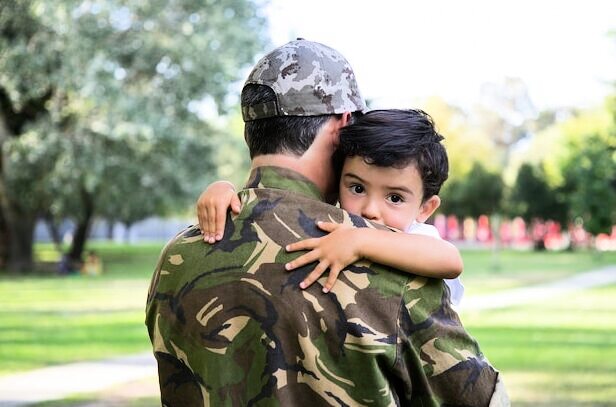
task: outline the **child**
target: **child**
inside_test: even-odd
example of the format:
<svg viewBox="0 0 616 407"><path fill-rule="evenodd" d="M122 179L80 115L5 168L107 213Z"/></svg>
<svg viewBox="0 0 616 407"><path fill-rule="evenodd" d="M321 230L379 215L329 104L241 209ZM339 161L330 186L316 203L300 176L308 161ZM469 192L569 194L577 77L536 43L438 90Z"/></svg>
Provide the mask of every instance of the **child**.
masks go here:
<svg viewBox="0 0 616 407"><path fill-rule="evenodd" d="M448 175L448 157L440 141L444 138L436 132L431 116L420 110L374 110L357 119L355 123L341 129L339 150L345 158L339 184L339 201L341 208L370 220L409 233L404 234L369 228L354 228L327 222L318 222L318 227L330 234L323 237L308 239L287 245L287 251L310 250L285 266L288 271L313 262L319 263L300 285L301 289L308 287L329 268L329 274L322 291L327 292L332 288L339 273L348 265L362 258L425 277L444 278L450 288L452 303L458 304L464 290L457 277L462 271L462 261L457 247L441 239L435 228L424 223L440 205L439 190ZM200 196L198 204L199 220L206 242L213 243L221 238L228 206L235 212L239 212L240 204L232 184L222 181L213 184Z"/></svg>
<svg viewBox="0 0 616 407"><path fill-rule="evenodd" d="M94 250L89 251L81 270L82 274L87 275L100 275L102 272L102 262Z"/></svg>

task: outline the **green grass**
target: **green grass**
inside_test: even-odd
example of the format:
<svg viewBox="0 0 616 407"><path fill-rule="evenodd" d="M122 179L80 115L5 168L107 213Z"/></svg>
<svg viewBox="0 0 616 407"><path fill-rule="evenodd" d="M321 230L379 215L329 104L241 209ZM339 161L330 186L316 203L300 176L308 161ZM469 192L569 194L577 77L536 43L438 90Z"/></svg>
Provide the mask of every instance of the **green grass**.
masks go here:
<svg viewBox="0 0 616 407"><path fill-rule="evenodd" d="M147 243L135 245L128 245L105 242L96 242L89 245L87 250L93 249L102 257L104 268L104 273L101 277L105 279L132 278L136 277L139 278L149 277L152 272L159 254L165 242L153 243ZM52 261L56 262L61 258L59 254L51 244L37 244L35 247L35 258L39 261Z"/></svg>
<svg viewBox="0 0 616 407"><path fill-rule="evenodd" d="M24 276L0 276L0 375L55 364L147 351L151 349L144 324L144 308L147 289L162 243L131 246L99 243L91 246L101 255L104 265L104 274L98 277L80 276L59 277L49 273ZM616 284L545 300L545 303L524 305L503 309L466 312L461 315L466 327L478 339L485 354L502 373L514 406L616 406L616 308ZM463 279L469 295L485 294L520 286L537 284L559 279L572 274L616 264L616 253L543 253L504 251L495 256L490 250L464 251L465 269ZM96 399L97 395L77 395L72 398L42 405L47 406L74 406ZM52 261L58 256L50 245L36 245L37 258ZM121 405L147 405L155 399L145 399Z"/></svg>
<svg viewBox="0 0 616 407"><path fill-rule="evenodd" d="M616 285L579 292L562 298L550 299L540 304L526 305L503 309L478 312L468 312L461 315L466 327L478 340L484 352L490 360L502 373L515 406L593 406L616 405L616 322Z"/></svg>
<svg viewBox="0 0 616 407"><path fill-rule="evenodd" d="M153 244L134 246L99 244L93 246L101 256L104 266L104 274L98 277L75 275L64 277L46 274L21 277L11 276L0 278L0 375L55 364L147 351L150 346L144 322L144 310L150 276L154 268L162 244ZM52 250L48 245L37 246L37 254Z"/></svg>

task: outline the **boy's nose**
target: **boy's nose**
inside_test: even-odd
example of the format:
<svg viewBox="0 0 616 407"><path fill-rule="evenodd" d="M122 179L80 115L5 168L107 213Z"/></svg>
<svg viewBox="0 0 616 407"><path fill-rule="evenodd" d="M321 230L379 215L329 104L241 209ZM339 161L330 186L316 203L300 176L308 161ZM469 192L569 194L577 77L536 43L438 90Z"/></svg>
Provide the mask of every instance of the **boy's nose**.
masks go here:
<svg viewBox="0 0 616 407"><path fill-rule="evenodd" d="M374 221L379 221L380 219L380 213L378 209L378 205L377 205L373 202L368 202L363 206L362 213L362 217Z"/></svg>

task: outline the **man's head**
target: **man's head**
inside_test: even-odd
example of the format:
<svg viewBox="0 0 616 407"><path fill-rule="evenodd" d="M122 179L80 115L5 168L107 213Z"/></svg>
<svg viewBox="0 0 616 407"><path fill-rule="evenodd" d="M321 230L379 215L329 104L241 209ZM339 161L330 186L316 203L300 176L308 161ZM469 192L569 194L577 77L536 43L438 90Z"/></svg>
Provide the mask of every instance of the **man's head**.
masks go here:
<svg viewBox="0 0 616 407"><path fill-rule="evenodd" d="M342 208L389 226L404 229L414 220L425 221L440 205L438 194L443 183L448 178L448 159L444 146L440 143L443 137L436 132L433 121L428 114L420 110L375 110L364 115L353 124L340 130L340 151L346 158L340 183L340 200Z"/></svg>
<svg viewBox="0 0 616 407"><path fill-rule="evenodd" d="M289 154L300 156L310 147L320 129L331 118L347 113L365 110L366 106L360 94L352 68L341 54L325 45L301 39L287 43L264 56L256 65L249 75L242 91L242 112L245 123L245 137L252 157L269 154Z"/></svg>

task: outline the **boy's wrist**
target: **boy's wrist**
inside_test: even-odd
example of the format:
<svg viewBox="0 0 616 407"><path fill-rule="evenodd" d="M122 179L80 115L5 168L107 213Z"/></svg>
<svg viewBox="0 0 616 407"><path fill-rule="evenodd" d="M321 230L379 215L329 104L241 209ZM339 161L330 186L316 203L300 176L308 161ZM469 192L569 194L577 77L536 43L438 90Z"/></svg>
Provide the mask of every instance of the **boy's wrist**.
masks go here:
<svg viewBox="0 0 616 407"><path fill-rule="evenodd" d="M356 255L360 258L364 258L368 255L369 249L370 239L369 235L371 234L369 228L353 228L352 231L353 235L351 241L356 242L355 251Z"/></svg>
<svg viewBox="0 0 616 407"><path fill-rule="evenodd" d="M231 190L236 191L235 186L232 182L224 180L218 180L220 181L216 181L214 184L218 183L219 184L225 184L231 187Z"/></svg>

